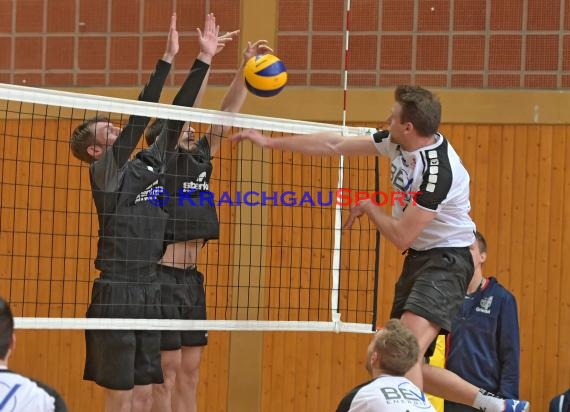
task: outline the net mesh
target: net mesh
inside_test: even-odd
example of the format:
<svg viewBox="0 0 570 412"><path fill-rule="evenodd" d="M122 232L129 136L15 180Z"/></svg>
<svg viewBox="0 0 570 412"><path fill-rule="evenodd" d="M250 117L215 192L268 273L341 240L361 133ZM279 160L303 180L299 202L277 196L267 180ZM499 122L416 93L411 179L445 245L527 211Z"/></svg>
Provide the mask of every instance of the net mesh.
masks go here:
<svg viewBox="0 0 570 412"><path fill-rule="evenodd" d="M246 143L235 145L224 138L214 159L210 185L220 224L220 239L207 242L198 259L198 267L204 273L208 321L115 320L85 319L93 282L99 275L93 264L97 252L98 220L92 197L88 166L75 159L69 151L69 136L78 124L96 115L108 118L116 125L125 125L130 114L190 121L200 135L212 124L226 124L227 136L245 127L257 128L272 136L330 130L350 135L362 133L364 129L193 109L5 85L0 85L0 154L2 211L0 225L0 286L21 327L78 328L130 328L249 329L330 329L339 314L345 328L357 331L370 331L375 323L378 239L376 232L365 218L351 231L340 231L340 221L346 220L347 207L338 206L337 189L341 178L346 203L358 191L374 192L378 180L374 158L324 158L261 149Z"/></svg>

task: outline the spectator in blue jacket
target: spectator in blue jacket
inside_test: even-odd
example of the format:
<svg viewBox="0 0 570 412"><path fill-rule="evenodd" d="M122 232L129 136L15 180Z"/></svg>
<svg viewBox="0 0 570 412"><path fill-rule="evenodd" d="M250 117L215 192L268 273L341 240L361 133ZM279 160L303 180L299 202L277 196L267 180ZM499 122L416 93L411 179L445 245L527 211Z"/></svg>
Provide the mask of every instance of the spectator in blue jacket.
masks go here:
<svg viewBox="0 0 570 412"><path fill-rule="evenodd" d="M471 247L475 270L462 306L452 325L451 332L448 337L446 367L467 381L481 388L504 398L519 399L519 372L520 350L519 327L516 301L514 296L508 291L493 277L484 277L482 267L487 258L487 242L481 233L476 232L476 240ZM474 408L445 401L445 412L477 411Z"/></svg>

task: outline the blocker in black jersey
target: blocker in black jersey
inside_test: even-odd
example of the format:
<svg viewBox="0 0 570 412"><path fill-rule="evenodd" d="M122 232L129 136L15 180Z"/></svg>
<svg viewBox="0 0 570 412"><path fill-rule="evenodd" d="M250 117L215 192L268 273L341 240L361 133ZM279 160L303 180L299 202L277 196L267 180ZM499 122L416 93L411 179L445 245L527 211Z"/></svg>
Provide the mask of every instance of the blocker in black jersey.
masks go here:
<svg viewBox="0 0 570 412"><path fill-rule="evenodd" d="M100 278L94 284L91 304L87 313L87 317L122 318L160 318L160 285L157 281L156 264L163 254L163 240L167 214L160 208L149 203L148 193L159 185L159 178L164 169L166 152L173 150L183 125L180 121L168 121L160 139L148 149L139 152L131 162L129 158L150 119L142 116L131 116L129 123L121 132L111 147L103 153L90 167L92 191L100 222L98 249L95 265L101 272ZM86 331L87 356L84 377L110 389L121 390L131 389L135 385L144 385L163 382L160 360L160 331ZM209 67L206 63L196 60L186 81L175 98L172 104L192 106ZM167 62L159 61L155 72L140 96L141 100L157 101L170 66ZM96 135L98 127L105 127L105 122L97 122L93 125Z"/></svg>
<svg viewBox="0 0 570 412"><path fill-rule="evenodd" d="M166 152L173 152L184 122L168 120L163 130L163 136L147 149L138 153L133 161L129 162L128 157L138 142L149 119L133 116L113 146L102 158L91 165L91 178L93 194L99 217L100 229L96 267L103 272L131 272L138 269L151 267L162 257L164 230L167 216L161 208L149 203L149 193L159 186L159 181L164 170ZM191 106L199 92L200 84L210 66L196 59L187 79L173 101L174 105ZM132 118L140 127L135 131L128 130ZM163 70L163 64L159 63L156 70ZM153 77L147 88L152 84ZM115 154L121 151L120 156Z"/></svg>
<svg viewBox="0 0 570 412"><path fill-rule="evenodd" d="M168 218L165 235L165 242L170 243L199 239L209 240L219 238L219 224L214 203L213 194L210 190L210 179L212 172L210 149L207 137L203 136L197 142L195 149L191 153L180 148L176 151L167 154L167 165L166 172L162 178L163 185L171 197L169 201L165 206L165 210L168 214Z"/></svg>
<svg viewBox="0 0 570 412"><path fill-rule="evenodd" d="M200 140L194 141L194 131L188 124L180 137L178 151L168 153L167 171L162 182L171 197L165 207L169 217L165 237L166 249L159 266L159 273L163 294L163 317L177 319L206 319L206 308L204 284L204 277L196 268L199 252L205 240L219 238L219 226L214 204L205 200L213 197L210 186L210 179L212 171L211 156L218 152L224 133L225 125L213 124ZM164 331L163 335L162 350L165 380L174 381L176 390L170 389L167 384L155 391L153 405L166 410L172 405L181 405L190 411L197 408L197 385L203 346L207 344L207 331ZM238 112L248 94L243 81L243 68L246 61L255 55L272 51L263 39L253 43L249 42L244 54L244 60L236 72L229 88L222 100L221 111ZM221 36L227 40L238 34L238 30ZM147 143L156 134L147 137Z"/></svg>

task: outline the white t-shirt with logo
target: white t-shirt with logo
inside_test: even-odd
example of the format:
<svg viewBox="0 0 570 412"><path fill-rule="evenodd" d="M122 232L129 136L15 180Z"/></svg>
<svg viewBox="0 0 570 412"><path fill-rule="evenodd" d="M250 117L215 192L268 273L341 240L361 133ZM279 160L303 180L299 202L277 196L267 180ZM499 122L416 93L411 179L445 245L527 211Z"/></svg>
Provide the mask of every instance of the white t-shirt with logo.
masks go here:
<svg viewBox="0 0 570 412"><path fill-rule="evenodd" d="M435 412L434 408L431 404L426 395L421 390L405 377L382 375L377 378L367 383L356 388L347 395L340 403L337 412Z"/></svg>
<svg viewBox="0 0 570 412"><path fill-rule="evenodd" d="M420 251L440 247L461 247L470 246L475 240L474 235L475 225L469 215L470 210L469 187L470 178L458 155L443 135L436 133L436 143L408 153L391 141L391 136L381 139L373 137L373 141L378 151L391 159L391 182L395 192L420 192L414 196L417 206L429 211L437 212L436 217L427 226L413 243L411 248ZM393 216L397 218L401 217L406 207L414 201L413 195L407 194L402 205L398 200L394 202L392 209Z"/></svg>

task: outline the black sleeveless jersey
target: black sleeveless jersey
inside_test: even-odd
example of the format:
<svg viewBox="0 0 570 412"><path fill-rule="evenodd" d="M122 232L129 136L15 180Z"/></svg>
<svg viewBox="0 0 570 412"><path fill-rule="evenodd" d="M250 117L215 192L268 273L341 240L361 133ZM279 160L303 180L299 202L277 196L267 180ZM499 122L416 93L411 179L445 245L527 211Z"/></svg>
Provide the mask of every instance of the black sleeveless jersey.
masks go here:
<svg viewBox="0 0 570 412"><path fill-rule="evenodd" d="M163 177L163 185L170 197L164 208L169 215L164 239L168 243L172 243L196 239L219 239L219 224L215 207L214 195L210 187L210 179L212 172L212 166L208 139L204 136L198 140L196 151L189 152L181 149L168 153L166 172Z"/></svg>

